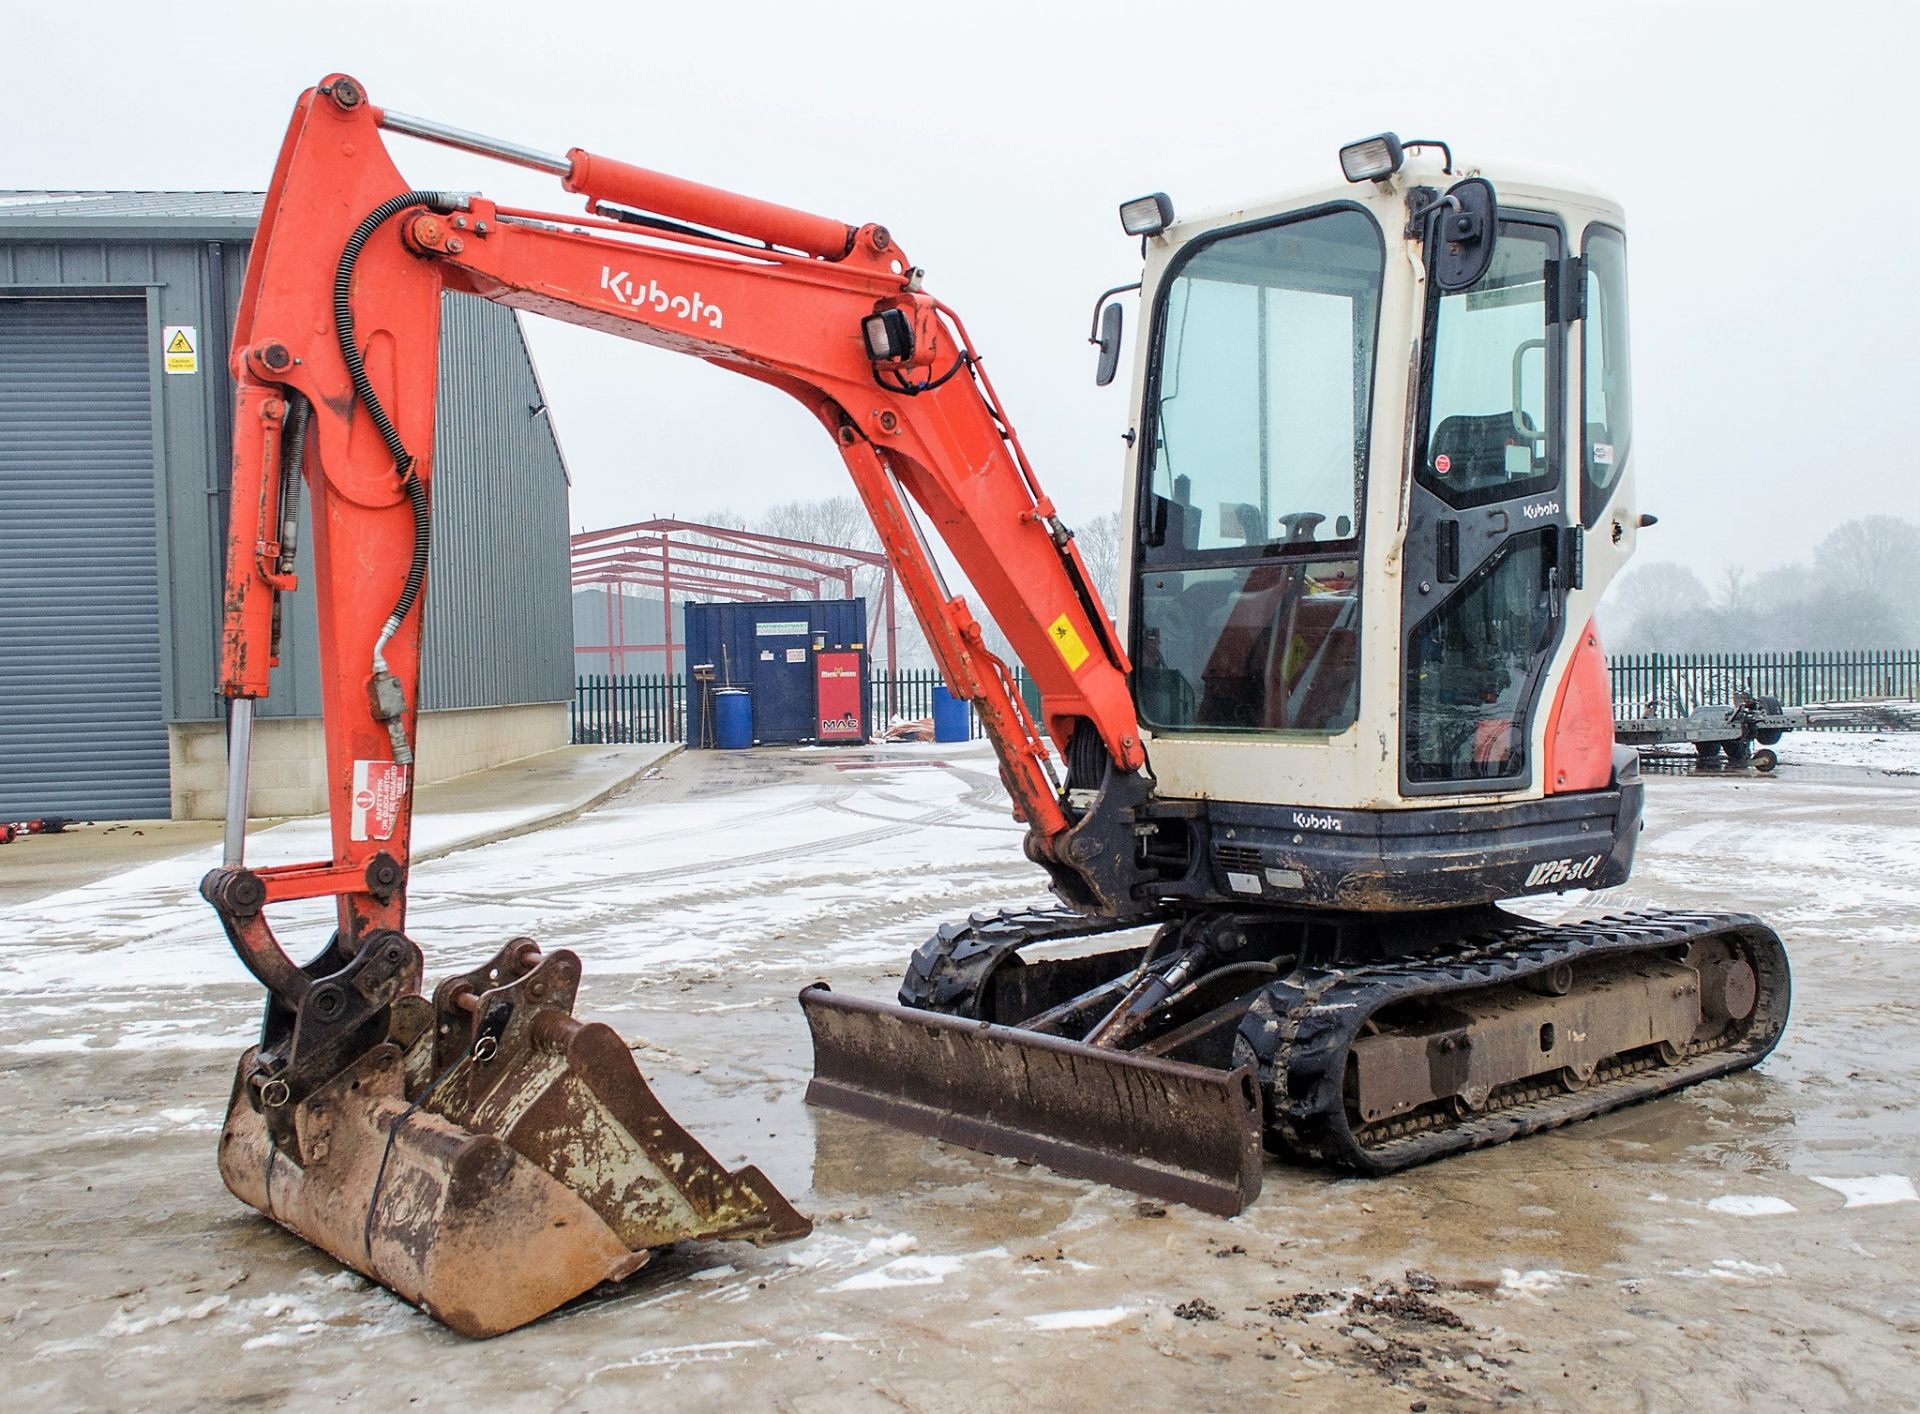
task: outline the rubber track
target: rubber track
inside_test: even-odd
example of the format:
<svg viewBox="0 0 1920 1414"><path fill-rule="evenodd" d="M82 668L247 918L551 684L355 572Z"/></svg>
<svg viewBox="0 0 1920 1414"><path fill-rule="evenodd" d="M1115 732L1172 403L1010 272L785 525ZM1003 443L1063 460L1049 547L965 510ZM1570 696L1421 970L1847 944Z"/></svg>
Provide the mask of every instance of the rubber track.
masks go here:
<svg viewBox="0 0 1920 1414"><path fill-rule="evenodd" d="M973 913L965 922L945 924L913 953L898 998L904 1006L979 1019L987 982L995 970L1012 954L1029 945L1070 938L1090 937L1147 926L1164 920L1160 914L1148 914L1119 919L1097 917L1058 905Z"/></svg>
<svg viewBox="0 0 1920 1414"><path fill-rule="evenodd" d="M1279 1158L1379 1175L1563 1125L1754 1065L1772 1050L1784 1029L1792 991L1785 951L1773 930L1752 915L1658 910L1548 925L1523 921L1468 937L1457 947L1425 957L1289 976L1266 985L1242 1024L1235 1063L1256 1062L1265 1096L1266 1144ZM1460 1119L1430 1113L1403 1117L1354 1131L1344 1091L1347 1053L1372 1015L1397 1003L1514 984L1566 962L1662 953L1719 939L1731 941L1754 967L1758 995L1751 1015L1669 1065L1634 1059L1605 1062L1586 1086L1570 1094L1552 1080L1527 1081L1495 1093L1484 1110ZM986 982L1003 960L1030 943L1098 935L1162 921L1152 915L1124 920L1095 919L1061 907L976 913L965 922L945 925L915 952L899 996L903 1005L976 1018Z"/></svg>
<svg viewBox="0 0 1920 1414"><path fill-rule="evenodd" d="M1458 1152L1488 1146L1588 1117L1752 1065L1769 1054L1784 1028L1790 1002L1790 978L1783 946L1770 928L1751 915L1650 911L1554 925L1524 923L1470 939L1464 951L1344 971L1294 976L1266 985L1241 1028L1236 1055L1258 1061L1267 1103L1267 1147L1281 1157L1375 1174L1388 1173ZM1570 1093L1547 1082L1525 1082L1493 1097L1485 1111L1456 1120L1430 1116L1387 1122L1356 1132L1350 1124L1344 1089L1347 1053L1371 1016L1396 1003L1513 984L1567 962L1661 953L1720 938L1735 944L1756 971L1757 1000L1750 1016L1670 1064L1647 1065L1619 1060L1603 1065L1586 1087Z"/></svg>

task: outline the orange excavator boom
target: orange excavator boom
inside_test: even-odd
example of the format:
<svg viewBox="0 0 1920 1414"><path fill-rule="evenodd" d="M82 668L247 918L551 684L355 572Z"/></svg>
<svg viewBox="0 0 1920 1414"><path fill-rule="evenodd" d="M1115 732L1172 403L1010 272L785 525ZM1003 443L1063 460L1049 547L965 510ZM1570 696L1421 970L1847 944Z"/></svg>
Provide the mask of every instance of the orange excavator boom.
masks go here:
<svg viewBox="0 0 1920 1414"><path fill-rule="evenodd" d="M471 1334L511 1328L595 1281L633 1269L657 1243L688 1235L793 1236L807 1225L754 1169L728 1175L659 1109L624 1049L570 1016L579 962L516 939L488 964L420 995L421 955L405 931L421 626L430 533L441 293L453 290L701 358L776 387L804 403L834 440L950 686L979 710L1036 859L1077 907L1116 915L1128 907L1124 861L1106 834L1089 838L1085 785L1068 800L1042 732L1080 758L1081 773L1144 792L1144 762L1122 648L1069 533L1036 479L971 339L882 225L849 225L574 150L559 157L378 108L352 78L334 74L299 98L264 206L238 314L232 370L238 387L221 674L232 712L227 859L201 885L243 961L272 995L261 1044L243 1056L221 1150L228 1186L272 1216ZM249 869L244 858L247 750L253 700L266 694L278 650L279 596L291 591L302 494L310 501L332 848L326 861ZM590 208L573 216L500 206L482 195L413 189L387 154L385 133L400 133L553 173ZM948 593L920 527L936 531L1039 686L1042 722L1031 721L965 598ZM295 965L266 920L273 904L318 896L336 900L339 930L315 962ZM557 1225L531 1247L519 1238L532 1212ZM507 1293L479 1310L469 1296L483 1278ZM578 1151L586 1133L601 1147L589 1165Z"/></svg>

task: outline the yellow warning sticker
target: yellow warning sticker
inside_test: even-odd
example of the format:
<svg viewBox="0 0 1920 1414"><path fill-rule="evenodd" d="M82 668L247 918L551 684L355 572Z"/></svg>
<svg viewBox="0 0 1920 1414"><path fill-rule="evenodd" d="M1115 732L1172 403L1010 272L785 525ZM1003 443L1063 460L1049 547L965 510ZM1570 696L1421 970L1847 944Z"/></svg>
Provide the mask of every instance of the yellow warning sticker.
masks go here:
<svg viewBox="0 0 1920 1414"><path fill-rule="evenodd" d="M163 365L165 374L196 374L198 370L197 331L196 326L164 326L162 335Z"/></svg>
<svg viewBox="0 0 1920 1414"><path fill-rule="evenodd" d="M1071 623L1067 615L1063 614L1048 627L1049 634L1066 665L1070 671L1076 671L1090 656L1089 650Z"/></svg>

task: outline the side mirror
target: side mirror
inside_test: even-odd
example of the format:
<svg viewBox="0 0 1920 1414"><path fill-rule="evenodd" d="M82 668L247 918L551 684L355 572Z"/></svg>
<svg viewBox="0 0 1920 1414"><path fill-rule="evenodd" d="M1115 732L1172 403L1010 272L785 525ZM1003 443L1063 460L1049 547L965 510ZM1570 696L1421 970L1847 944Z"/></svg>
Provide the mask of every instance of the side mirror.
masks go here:
<svg viewBox="0 0 1920 1414"><path fill-rule="evenodd" d="M1096 380L1097 386L1106 386L1114 380L1118 365L1123 319L1122 309L1114 300L1115 296L1142 288L1140 281L1102 291L1096 302L1092 327L1088 341L1099 348L1099 358Z"/></svg>
<svg viewBox="0 0 1920 1414"><path fill-rule="evenodd" d="M1468 178L1456 183L1434 207L1429 232L1432 278L1442 292L1458 292L1474 285L1486 274L1494 254L1498 220L1497 200L1493 186L1485 178Z"/></svg>
<svg viewBox="0 0 1920 1414"><path fill-rule="evenodd" d="M1096 384L1103 387L1109 385L1115 378L1119 361L1124 312L1118 303L1107 303L1102 310L1098 336L1093 341L1099 349Z"/></svg>

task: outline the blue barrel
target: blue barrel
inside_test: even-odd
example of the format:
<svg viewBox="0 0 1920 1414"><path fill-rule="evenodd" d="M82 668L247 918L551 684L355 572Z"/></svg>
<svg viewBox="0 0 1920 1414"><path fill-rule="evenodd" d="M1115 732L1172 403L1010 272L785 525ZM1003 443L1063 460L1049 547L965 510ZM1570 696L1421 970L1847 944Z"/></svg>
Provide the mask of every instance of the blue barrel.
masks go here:
<svg viewBox="0 0 1920 1414"><path fill-rule="evenodd" d="M744 688L719 688L714 691L715 726L715 742L720 749L742 749L751 747L753 743L751 697L749 690Z"/></svg>
<svg viewBox="0 0 1920 1414"><path fill-rule="evenodd" d="M949 688L942 684L934 687L932 694L932 711L935 742L953 743L969 741L971 733L970 702L964 698L955 697Z"/></svg>

